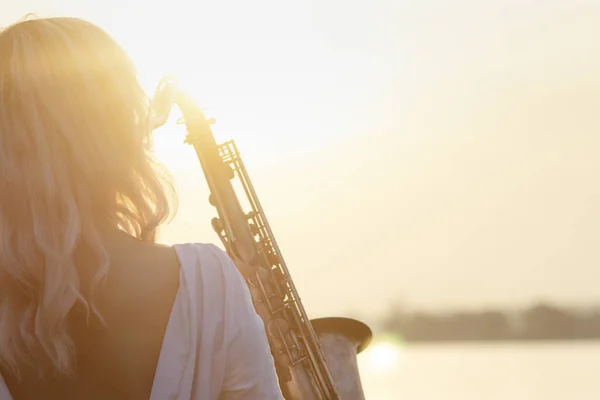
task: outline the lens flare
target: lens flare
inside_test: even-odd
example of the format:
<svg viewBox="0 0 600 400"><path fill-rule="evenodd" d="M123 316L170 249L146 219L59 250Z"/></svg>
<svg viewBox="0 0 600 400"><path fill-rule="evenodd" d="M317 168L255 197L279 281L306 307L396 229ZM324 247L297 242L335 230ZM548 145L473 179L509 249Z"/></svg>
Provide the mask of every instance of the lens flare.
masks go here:
<svg viewBox="0 0 600 400"><path fill-rule="evenodd" d="M404 347L402 341L397 338L391 337L382 337L374 341L365 352L364 359L369 368L380 371L390 370L398 366L401 360L402 352Z"/></svg>

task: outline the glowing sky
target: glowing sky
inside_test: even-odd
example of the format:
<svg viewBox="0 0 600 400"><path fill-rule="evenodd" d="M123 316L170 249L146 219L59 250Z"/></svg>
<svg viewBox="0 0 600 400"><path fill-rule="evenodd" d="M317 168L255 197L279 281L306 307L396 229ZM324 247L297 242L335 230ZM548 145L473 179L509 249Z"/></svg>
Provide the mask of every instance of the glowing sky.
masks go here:
<svg viewBox="0 0 600 400"><path fill-rule="evenodd" d="M539 298L576 303L600 300L600 159L597 155L600 148L600 1L407 1L399 0L327 1L172 1L0 0L1 23L9 23L26 13L81 16L101 25L129 50L138 65L145 86L151 91L163 73L178 73L191 92L217 119L216 131L221 139L235 137L310 315L351 312L371 313L398 298L416 306L443 307L525 303ZM216 241L208 223L213 215L199 166L191 149L181 144L182 130L173 126L157 131L158 154L175 175L182 196L179 217L164 232L164 241Z"/></svg>

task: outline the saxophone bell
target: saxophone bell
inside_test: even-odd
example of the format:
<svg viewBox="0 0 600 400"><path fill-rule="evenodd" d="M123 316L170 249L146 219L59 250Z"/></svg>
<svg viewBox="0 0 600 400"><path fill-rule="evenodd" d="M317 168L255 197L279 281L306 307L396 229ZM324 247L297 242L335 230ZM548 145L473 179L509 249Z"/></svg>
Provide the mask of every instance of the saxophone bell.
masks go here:
<svg viewBox="0 0 600 400"><path fill-rule="evenodd" d="M310 320L317 335L326 360L329 371L334 382L340 399L364 400L365 396L362 386L357 360L357 355L367 348L373 338L372 330L365 324L352 318L336 317L328 317Z"/></svg>

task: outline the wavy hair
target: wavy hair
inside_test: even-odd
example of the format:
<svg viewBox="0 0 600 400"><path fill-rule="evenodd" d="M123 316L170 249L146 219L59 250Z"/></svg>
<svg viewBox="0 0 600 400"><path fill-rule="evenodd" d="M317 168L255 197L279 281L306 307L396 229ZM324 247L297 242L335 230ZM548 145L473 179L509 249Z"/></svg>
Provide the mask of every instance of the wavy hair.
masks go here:
<svg viewBox="0 0 600 400"><path fill-rule="evenodd" d="M41 376L43 363L60 375L71 375L75 369L75 349L69 330L68 318L77 303L99 316L94 304L94 294L109 270L109 260L99 234L104 226L116 227L144 241L154 241L157 227L171 217L176 205L176 197L168 174L153 158L148 99L140 86L133 63L122 48L102 29L86 21L74 18L27 18L0 31L0 194L0 365L18 375L22 368L30 367ZM86 269L92 274L83 274L76 260L76 250L86 248Z"/></svg>

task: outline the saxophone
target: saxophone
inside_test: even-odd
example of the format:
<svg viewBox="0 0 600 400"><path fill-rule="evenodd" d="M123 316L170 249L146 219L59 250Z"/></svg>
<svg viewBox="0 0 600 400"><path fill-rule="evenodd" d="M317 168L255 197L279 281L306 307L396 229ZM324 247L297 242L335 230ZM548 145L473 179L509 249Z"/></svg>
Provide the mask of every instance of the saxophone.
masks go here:
<svg viewBox="0 0 600 400"><path fill-rule="evenodd" d="M361 322L348 318L322 318L310 320L307 315L235 144L232 140L217 145L211 129L214 119L207 120L198 105L176 85L174 81L167 77L160 81L151 107L153 129L163 125L167 120L173 105L177 105L182 114L182 120L187 130L186 143L194 146L210 191L209 201L216 209L218 217L212 218L212 227L221 239L223 245L247 282L257 313L263 321L270 345L281 390L287 400L308 400L365 399L357 364L357 354L367 347L372 337L371 329ZM244 211L232 182L236 177L245 195L250 211Z"/></svg>

